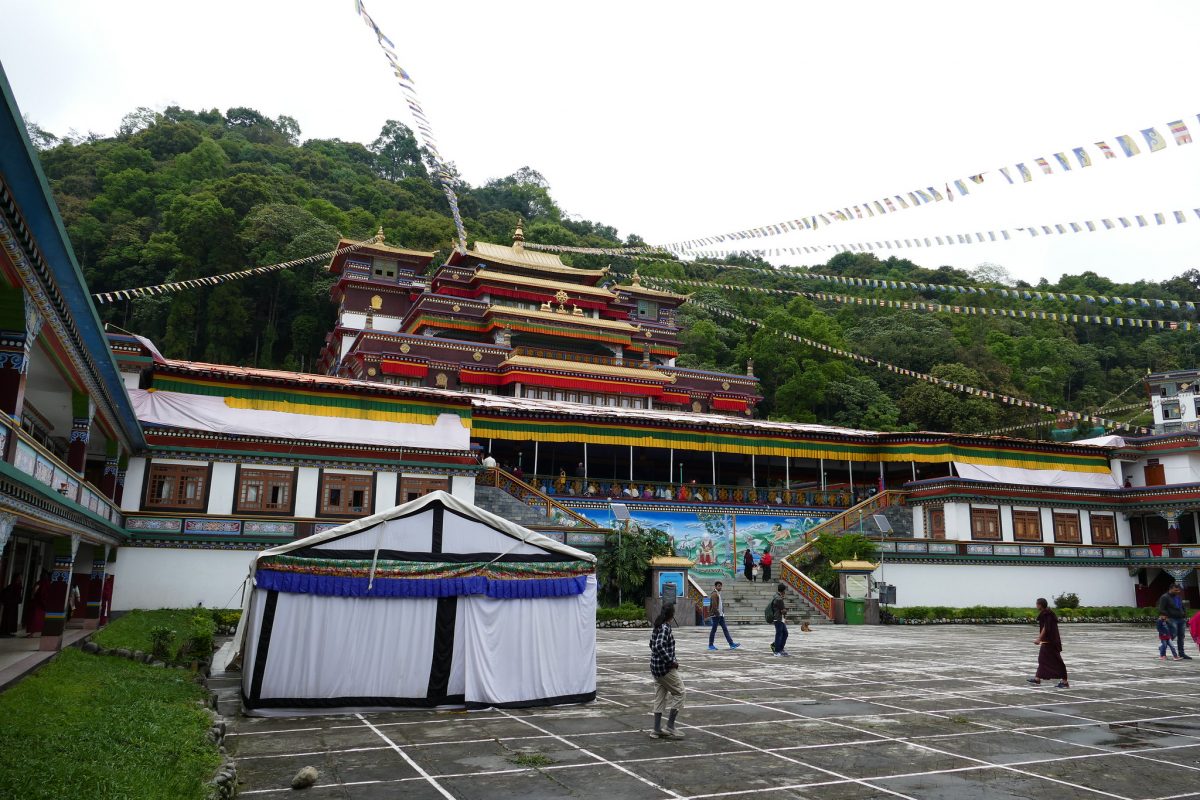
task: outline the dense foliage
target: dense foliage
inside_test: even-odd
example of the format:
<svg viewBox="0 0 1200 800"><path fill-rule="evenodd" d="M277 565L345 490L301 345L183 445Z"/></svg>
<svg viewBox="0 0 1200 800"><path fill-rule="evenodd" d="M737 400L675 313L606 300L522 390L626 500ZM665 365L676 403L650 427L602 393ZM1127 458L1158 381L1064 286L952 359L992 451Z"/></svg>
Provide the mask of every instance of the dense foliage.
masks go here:
<svg viewBox="0 0 1200 800"><path fill-rule="evenodd" d="M115 136L59 141L44 131L32 128L77 254L92 290L119 289L273 263L331 249L338 236L366 237L382 225L390 243L413 248L447 248L454 234L443 195L430 181L427 160L408 127L390 120L372 144L300 138L299 125L289 117L270 119L247 107L195 112L171 106L161 113L140 109L127 116ZM1191 333L831 305L803 297L704 290L696 295L781 329L955 381L1080 411L1137 400L1144 372L1200 366L1200 344ZM955 393L836 358L688 306L681 366L741 372L751 358L765 394L761 415L785 420L826 422L862 428L976 431L1046 419L1044 414ZM108 320L152 338L172 357L294 369L310 367L335 317L322 264L315 264L268 276L105 308ZM457 182L468 235L506 243L521 216L530 242L592 246L644 243L635 235L621 242L614 228L569 217L556 205L541 174L527 168L477 187ZM969 273L947 267L924 269L906 259L844 253L815 266L820 273L940 283L1011 283L1004 268L985 264ZM1118 285L1090 271L1038 287L1080 293L1196 301L1200 272L1191 270L1169 281ZM815 280L696 265L640 262L641 273L795 290L831 290ZM1097 313L1097 306L1013 301L926 292L924 300ZM631 263L609 257L575 256L575 265L630 270ZM911 290L855 290L898 301L920 299ZM1169 310L1124 308L1106 313L1169 317ZM736 257L729 264L767 266L763 262Z"/></svg>

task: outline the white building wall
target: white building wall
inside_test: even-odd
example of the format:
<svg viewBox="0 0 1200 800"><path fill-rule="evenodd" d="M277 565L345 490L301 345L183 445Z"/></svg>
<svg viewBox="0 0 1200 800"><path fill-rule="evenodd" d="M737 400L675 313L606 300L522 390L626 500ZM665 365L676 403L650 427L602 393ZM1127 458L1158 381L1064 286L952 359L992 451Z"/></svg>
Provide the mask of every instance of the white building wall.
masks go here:
<svg viewBox="0 0 1200 800"><path fill-rule="evenodd" d="M401 318L387 315L375 314L372 320L372 329L387 332L398 332L400 328ZM343 312L340 322L346 328L366 329L366 314L362 312Z"/></svg>
<svg viewBox="0 0 1200 800"><path fill-rule="evenodd" d="M398 474L393 472L380 472L376 474L374 512L378 513L393 508L396 504L398 485Z"/></svg>
<svg viewBox="0 0 1200 800"><path fill-rule="evenodd" d="M112 610L117 611L140 609L205 607L210 608L240 608L242 600L240 586L247 576L255 553L251 551L121 547L117 560L110 565L114 575Z"/></svg>
<svg viewBox="0 0 1200 800"><path fill-rule="evenodd" d="M228 515L233 514L234 500L237 489L236 482L237 464L225 462L215 462L212 466L207 514Z"/></svg>
<svg viewBox="0 0 1200 800"><path fill-rule="evenodd" d="M315 517L317 513L317 494L320 489L321 471L315 467L300 467L296 472L296 517Z"/></svg>
<svg viewBox="0 0 1200 800"><path fill-rule="evenodd" d="M1164 469L1164 476L1166 484L1176 484L1200 482L1200 457L1185 453L1177 453L1158 457ZM1135 480L1135 484L1144 485L1144 470L1139 470L1142 474L1143 479L1141 483Z"/></svg>
<svg viewBox="0 0 1200 800"><path fill-rule="evenodd" d="M925 538L927 535L925 526L926 516L924 506L912 506L912 528L914 538Z"/></svg>
<svg viewBox="0 0 1200 800"><path fill-rule="evenodd" d="M451 476L451 494L457 498L469 504L474 505L475 493L475 480L474 476Z"/></svg>
<svg viewBox="0 0 1200 800"><path fill-rule="evenodd" d="M140 509L142 497L146 467L146 459L142 457L131 457L128 463L122 494L121 508L126 511L135 511Z"/></svg>
<svg viewBox="0 0 1200 800"><path fill-rule="evenodd" d="M943 506L946 528L946 540L970 540L971 536L970 511L970 505L965 503L948 503Z"/></svg>
<svg viewBox="0 0 1200 800"><path fill-rule="evenodd" d="M981 605L1008 606L1032 606L1038 597L1050 598L1064 592L1075 592L1084 606L1117 605L1134 606L1134 579L1130 577L1126 568L1007 565L958 565L885 563L873 574L873 578L897 586L897 607L940 605L954 607Z"/></svg>

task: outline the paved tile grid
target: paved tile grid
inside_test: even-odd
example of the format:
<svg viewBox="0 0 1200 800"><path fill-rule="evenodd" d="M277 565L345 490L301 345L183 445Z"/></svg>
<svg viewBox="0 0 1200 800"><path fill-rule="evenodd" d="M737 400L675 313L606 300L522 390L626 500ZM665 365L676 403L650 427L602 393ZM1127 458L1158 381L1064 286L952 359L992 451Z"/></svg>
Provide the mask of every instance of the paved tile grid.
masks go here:
<svg viewBox="0 0 1200 800"><path fill-rule="evenodd" d="M808 636L792 631L790 660L769 655L767 626L736 628L743 649L710 653L701 628L677 631L678 652L689 696L679 721L685 740L650 740L647 631L599 630L599 700L587 706L518 711L406 712L282 719L237 718L227 743L238 759L242 794L248 798L285 793L295 771L308 764L320 769L320 781L306 793L315 798L627 798L1056 798L1200 798L1200 661L1159 663L1153 628L1091 625L1063 627L1072 689L1032 688L1025 681L1035 663L1034 629L1026 626L865 628L823 626Z"/></svg>

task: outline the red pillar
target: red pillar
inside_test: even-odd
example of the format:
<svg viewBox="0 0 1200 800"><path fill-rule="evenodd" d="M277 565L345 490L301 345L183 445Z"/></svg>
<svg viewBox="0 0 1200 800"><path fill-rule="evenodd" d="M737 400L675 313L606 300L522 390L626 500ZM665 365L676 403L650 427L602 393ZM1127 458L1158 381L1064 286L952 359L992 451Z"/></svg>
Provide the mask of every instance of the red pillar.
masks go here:
<svg viewBox="0 0 1200 800"><path fill-rule="evenodd" d="M86 604L83 614L85 628L94 628L99 627L106 574L108 546L95 545L97 551L92 563L92 568L86 590L84 600Z"/></svg>
<svg viewBox="0 0 1200 800"><path fill-rule="evenodd" d="M66 607L70 588L75 556L79 542L79 536L69 537L57 537L52 540L54 559L49 588L45 602L46 608L45 623L39 649L55 651L60 650L66 622Z"/></svg>
<svg viewBox="0 0 1200 800"><path fill-rule="evenodd" d="M116 454L106 456L100 487L101 492L107 497L115 502L119 502L117 495L117 488L119 469L119 459Z"/></svg>

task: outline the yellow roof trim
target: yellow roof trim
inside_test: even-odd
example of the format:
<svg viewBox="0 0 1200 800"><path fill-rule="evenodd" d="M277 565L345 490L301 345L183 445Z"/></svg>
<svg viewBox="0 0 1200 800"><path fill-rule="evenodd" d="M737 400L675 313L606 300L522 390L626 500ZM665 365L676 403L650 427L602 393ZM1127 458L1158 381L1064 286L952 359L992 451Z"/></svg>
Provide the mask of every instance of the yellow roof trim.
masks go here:
<svg viewBox="0 0 1200 800"><path fill-rule="evenodd" d="M648 380L665 384L670 382L670 378L652 369L635 368L552 359L548 359L517 355L509 358L501 363L500 367L523 367L549 369L602 375L612 377L635 378L641 380Z"/></svg>
<svg viewBox="0 0 1200 800"><path fill-rule="evenodd" d="M502 281L520 285L525 285L558 290L602 297L606 299L615 299L615 295L607 289L559 281L521 276L517 276L491 270L481 269L475 273L475 277L484 280Z"/></svg>
<svg viewBox="0 0 1200 800"><path fill-rule="evenodd" d="M608 274L608 270L593 270L579 269L562 264L559 255L537 251L524 251L518 254L512 247L480 241L476 241L473 248L469 249L465 254L486 260L499 262L514 266L552 271L590 277L600 277Z"/></svg>
<svg viewBox="0 0 1200 800"><path fill-rule="evenodd" d="M418 251L395 247L384 244L375 243L368 245L362 247L352 253L346 255L351 256L355 253L362 253L363 251L376 250L402 255L415 256L432 260L436 253L429 251ZM359 243L354 240L339 239L338 249Z"/></svg>
<svg viewBox="0 0 1200 800"><path fill-rule="evenodd" d="M576 316L570 313L562 313L526 310L498 305L491 305L485 314L495 316L522 317L562 323L575 323L583 326L621 331L634 336L639 330L627 322L582 316Z"/></svg>
<svg viewBox="0 0 1200 800"><path fill-rule="evenodd" d="M667 297L687 301L691 296L691 294L678 294L676 293L651 289L638 285L623 285L619 284L614 287L615 290L627 292L631 294L643 294L655 297Z"/></svg>

